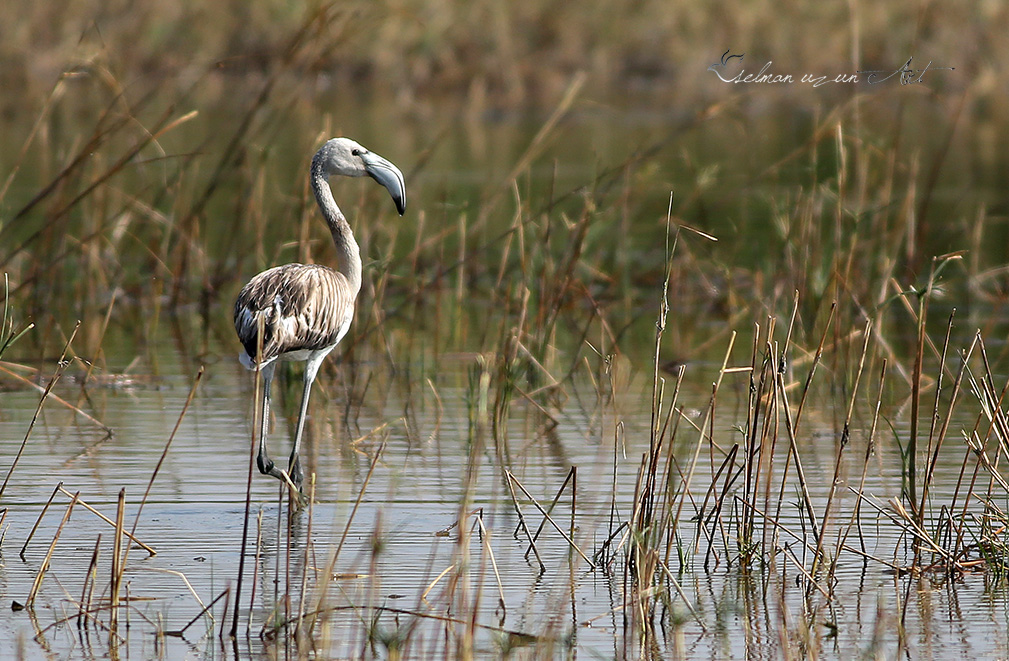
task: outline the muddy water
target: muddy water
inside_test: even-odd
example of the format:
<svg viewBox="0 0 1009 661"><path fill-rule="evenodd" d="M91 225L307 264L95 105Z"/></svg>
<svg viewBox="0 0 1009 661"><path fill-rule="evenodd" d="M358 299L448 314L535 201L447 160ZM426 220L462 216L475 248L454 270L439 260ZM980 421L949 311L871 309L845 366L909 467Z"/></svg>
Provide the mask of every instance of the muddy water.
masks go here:
<svg viewBox="0 0 1009 661"><path fill-rule="evenodd" d="M587 375L570 388L554 434L540 434L542 419L529 405L512 405L505 445L474 445L472 355L443 360L435 373L403 375L378 364L354 366L358 389L344 386L345 365L319 380L307 434L306 462L318 477L313 509L288 520L275 480L253 475L250 543L241 597L240 657L267 658L296 654L289 639L271 640L268 625L276 617L298 611L302 575L308 575L309 595L347 529L326 602L336 609L314 638L321 656L387 655L397 636L409 633L407 653L417 657L446 655L446 631L464 626L411 615L458 617L463 594L476 611L475 650L494 655L529 642L513 634L542 636L529 650L558 655L622 657L636 648L625 635L622 571L591 570L549 526L536 544L545 570L525 555L527 542L513 535L518 522L500 470L499 452L511 456L511 470L534 496L547 503L573 466L578 466L577 544L591 557L609 535L611 506L621 518L628 514L648 422L648 376L629 371L617 402L603 403ZM131 601L122 642L113 646L101 626L78 626L76 615L93 549L100 549L93 603L108 597L112 528L78 504L57 542L33 610L9 611L12 602L25 603L70 499L59 492L20 559L19 552L57 484L114 519L118 492L125 488L127 529L184 407L193 377L177 366L155 377L122 378L87 389L88 403L68 377L55 392L93 413L114 431L111 436L52 399L46 403L7 488L0 560L0 657L232 658L236 651L217 637L231 626L222 599L202 618L201 609L237 581L249 465L251 380L230 358L229 347L214 347L206 373L171 442L136 525L136 537L158 553L131 547L123 592ZM801 545L783 534L774 566L746 573L725 561L735 544L716 539L708 570L703 570L709 544L688 523L684 529L685 571L676 577L698 618L672 596L674 615L657 624L658 656L779 658L784 643L797 650L807 636L832 659L871 649L894 655L900 614L905 612L907 644L917 658L993 657L1009 650L1005 629L1009 604L1005 587L985 575L909 582L879 562L863 563L857 554L843 553L830 606L820 606L812 629L804 628L801 577L789 554L809 566ZM3 392L0 445L5 473L25 436L39 397L34 390ZM819 512L830 480L835 433L813 410L805 466ZM865 553L900 565L907 549L893 526L870 511L862 517ZM899 461L892 444L883 442L870 467L866 490L883 500L899 492ZM475 534L462 550L455 523L464 493L467 462L477 454L471 508L481 508L487 539ZM298 383L277 386L273 451L283 457L296 410ZM941 466L937 498L947 500L959 469L959 448ZM711 368L701 365L683 400L701 406ZM735 439L735 414L727 403L714 440L727 448ZM463 557L471 565L467 581L449 589L450 568ZM806 524L793 504L781 513L782 527L800 532ZM708 451L700 453L695 484L708 485L712 468ZM555 510L561 526L569 526L569 499ZM679 461L689 462L694 434L688 434ZM157 361L162 368L183 363L169 352ZM522 509L534 526L542 520L527 502ZM362 606L386 608L372 621ZM843 521L854 503L849 497L839 507ZM621 410L622 433L616 434L614 410ZM156 634L180 630L196 618L181 637ZM859 431L852 446L864 451Z"/></svg>

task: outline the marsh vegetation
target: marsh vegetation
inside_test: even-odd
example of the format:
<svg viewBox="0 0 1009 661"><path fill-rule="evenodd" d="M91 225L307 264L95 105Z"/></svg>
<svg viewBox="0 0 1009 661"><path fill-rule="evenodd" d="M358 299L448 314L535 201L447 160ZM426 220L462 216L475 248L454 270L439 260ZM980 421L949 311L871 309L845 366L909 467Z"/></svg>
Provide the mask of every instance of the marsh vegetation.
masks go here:
<svg viewBox="0 0 1009 661"><path fill-rule="evenodd" d="M409 0L399 3L222 3L198 9L181 2L13 4L0 59L0 270L4 275L0 361L0 594L13 609L0 620L0 657L469 658L477 656L651 658L978 658L1009 655L1006 539L1009 359L1008 90L1006 9L996 3L799 9L761 1L730 10L647 2L501 4ZM308 505L295 511L273 481L251 473L253 378L237 364L230 308L242 283L265 267L290 261L332 263L333 249L308 187L307 161L324 139L347 134L397 162L405 173L411 208L400 220L375 188L333 183L363 249L365 279L351 331L321 371L304 440ZM829 76L934 63L918 83L753 86L724 82L708 69L726 50L745 54L746 69ZM298 414L299 368L278 369L273 435L284 448Z"/></svg>

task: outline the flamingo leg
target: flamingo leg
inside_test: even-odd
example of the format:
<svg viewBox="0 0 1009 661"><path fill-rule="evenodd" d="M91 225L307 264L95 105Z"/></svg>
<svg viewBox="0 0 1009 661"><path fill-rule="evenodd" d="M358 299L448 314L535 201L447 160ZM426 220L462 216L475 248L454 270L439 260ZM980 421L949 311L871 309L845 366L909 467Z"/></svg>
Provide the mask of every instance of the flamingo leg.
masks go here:
<svg viewBox="0 0 1009 661"><path fill-rule="evenodd" d="M304 476L300 461L300 447L305 423L307 416L310 394L315 378L323 360L329 352L328 350L315 353L307 359L305 366L302 401L297 425L295 438L289 462L289 472L291 479L300 491L302 487Z"/></svg>
<svg viewBox="0 0 1009 661"><path fill-rule="evenodd" d="M261 414L261 424L257 462L258 467L261 473L270 475L286 482L284 471L275 466L274 461L269 457L267 449L267 439L269 424L271 387L276 363L271 363L262 369L263 391L263 398Z"/></svg>

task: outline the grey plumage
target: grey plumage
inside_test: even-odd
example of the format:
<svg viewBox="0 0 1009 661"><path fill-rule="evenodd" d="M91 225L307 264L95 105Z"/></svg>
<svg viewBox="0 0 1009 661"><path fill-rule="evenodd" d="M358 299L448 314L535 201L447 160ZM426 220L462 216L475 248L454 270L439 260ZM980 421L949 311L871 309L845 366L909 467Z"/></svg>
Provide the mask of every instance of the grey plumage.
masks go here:
<svg viewBox="0 0 1009 661"><path fill-rule="evenodd" d="M234 323L239 337L246 351L240 358L248 368L254 369L258 343L257 332L260 316L264 322L262 357L264 365L285 354L300 351L318 351L337 345L348 330L352 319L356 294L343 274L325 266L294 263L272 268L257 275L244 287L235 303Z"/></svg>
<svg viewBox="0 0 1009 661"><path fill-rule="evenodd" d="M388 190L401 215L405 210L406 192L402 174L396 166L348 138L336 138L326 142L313 157L310 173L312 187L321 212L332 234L336 251L337 269L319 265L290 264L271 268L255 276L240 292L234 307L234 321L237 334L244 348L239 360L249 369L260 368L263 376L263 399L258 461L259 471L285 481L289 478L299 490L303 480L299 451L311 387L322 361L344 337L352 320L356 298L361 286L361 264L360 250L348 222L336 203L328 182L329 176L340 175L353 177L370 176ZM277 468L269 457L266 445L271 385L277 359L306 361L302 401L294 443L287 472ZM261 324L263 329L262 348L259 356L259 330Z"/></svg>

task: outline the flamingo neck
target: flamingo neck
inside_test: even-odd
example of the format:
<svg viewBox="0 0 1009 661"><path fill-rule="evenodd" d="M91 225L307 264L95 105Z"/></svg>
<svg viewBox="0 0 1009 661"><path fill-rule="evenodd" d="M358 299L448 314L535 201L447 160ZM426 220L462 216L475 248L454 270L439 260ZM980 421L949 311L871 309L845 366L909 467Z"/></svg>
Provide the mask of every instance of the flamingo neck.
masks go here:
<svg viewBox="0 0 1009 661"><path fill-rule="evenodd" d="M361 286L362 263L359 248L350 226L335 200L324 169L314 162L311 174L311 183L318 205L331 232L336 249L337 261L337 270L347 278L355 297Z"/></svg>

